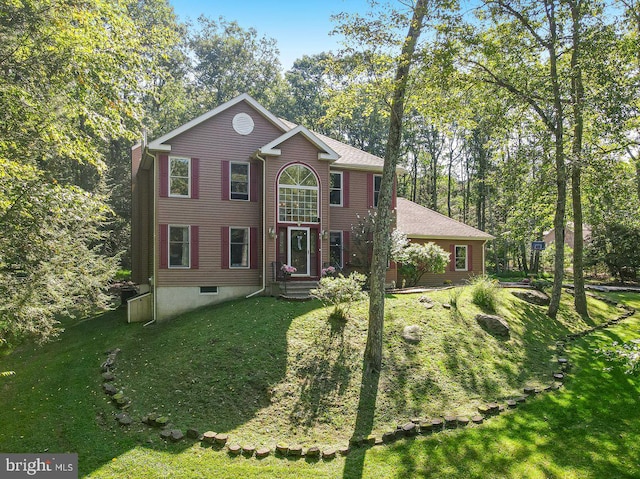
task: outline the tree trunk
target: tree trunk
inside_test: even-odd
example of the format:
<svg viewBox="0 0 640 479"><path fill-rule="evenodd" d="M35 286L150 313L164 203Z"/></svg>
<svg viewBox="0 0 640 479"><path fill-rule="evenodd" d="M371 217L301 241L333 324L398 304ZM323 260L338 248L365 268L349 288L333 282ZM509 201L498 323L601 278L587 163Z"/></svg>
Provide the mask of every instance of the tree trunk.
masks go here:
<svg viewBox="0 0 640 479"><path fill-rule="evenodd" d="M580 27L580 7L579 2L569 1L572 17L572 33L573 47L571 57L572 76L571 85L574 120L574 133L572 143L572 194L574 229L573 271L574 275L574 303L577 313L584 317L588 317L588 310L584 282L583 259L583 218L581 196L581 182L583 123L584 89L580 61L581 48Z"/></svg>
<svg viewBox="0 0 640 479"><path fill-rule="evenodd" d="M427 5L427 0L418 0L415 6L409 30L404 42L396 73L391 109L388 139L387 143L377 211L377 218L375 226L370 288L369 321L367 339L364 355L364 369L363 374L370 375L378 373L381 369L382 363L382 344L384 317L385 282L390 243L391 211L394 177L400 149L405 96L409 72L418 38L421 32L423 19L426 13Z"/></svg>
<svg viewBox="0 0 640 479"><path fill-rule="evenodd" d="M547 314L552 318L556 317L560 306L563 278L564 280L565 230L566 190L566 172L564 148L564 120L562 100L557 68L557 61L558 57L556 49L558 35L553 1L545 0L545 7L549 24L549 33L551 37L548 44L550 71L554 102L554 116L553 123L555 148L556 182L557 194L554 221L555 237L554 280L551 299Z"/></svg>

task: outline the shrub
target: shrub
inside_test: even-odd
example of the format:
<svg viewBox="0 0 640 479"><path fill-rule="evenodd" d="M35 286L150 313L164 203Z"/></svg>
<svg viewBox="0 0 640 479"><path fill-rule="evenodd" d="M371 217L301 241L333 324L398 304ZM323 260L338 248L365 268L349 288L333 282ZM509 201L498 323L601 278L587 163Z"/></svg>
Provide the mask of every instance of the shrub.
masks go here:
<svg viewBox="0 0 640 479"><path fill-rule="evenodd" d="M461 293L461 289L459 288L455 288L450 292L449 297L449 303L451 307L453 310L457 310L459 305L459 301Z"/></svg>
<svg viewBox="0 0 640 479"><path fill-rule="evenodd" d="M334 308L330 316L334 319L346 320L352 303L367 298L366 294L362 289L366 281L366 276L353 272L347 277L340 274L336 277L325 276L319 280L318 288L310 290L311 295L321 300L326 305L333 305Z"/></svg>
<svg viewBox="0 0 640 479"><path fill-rule="evenodd" d="M406 281L408 286L415 286L425 273L444 273L450 257L450 254L432 242L424 244L413 243L403 249L396 254L396 258L400 263L399 272Z"/></svg>
<svg viewBox="0 0 640 479"><path fill-rule="evenodd" d="M472 293L472 302L485 311L490 312L495 312L498 302L498 289L497 282L484 275L482 276L477 276L471 281Z"/></svg>

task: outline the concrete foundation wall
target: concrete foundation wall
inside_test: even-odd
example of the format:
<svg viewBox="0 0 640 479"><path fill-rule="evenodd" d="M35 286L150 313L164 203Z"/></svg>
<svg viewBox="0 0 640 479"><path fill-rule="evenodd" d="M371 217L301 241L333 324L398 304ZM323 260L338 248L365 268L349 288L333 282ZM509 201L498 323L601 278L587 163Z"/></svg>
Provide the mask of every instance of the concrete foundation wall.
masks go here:
<svg viewBox="0 0 640 479"><path fill-rule="evenodd" d="M240 298L259 290L261 285L254 286L219 286L217 294L200 294L200 287L158 287L156 291L157 297L157 320L160 321L174 317L182 313L193 310L200 307L219 303L233 299Z"/></svg>

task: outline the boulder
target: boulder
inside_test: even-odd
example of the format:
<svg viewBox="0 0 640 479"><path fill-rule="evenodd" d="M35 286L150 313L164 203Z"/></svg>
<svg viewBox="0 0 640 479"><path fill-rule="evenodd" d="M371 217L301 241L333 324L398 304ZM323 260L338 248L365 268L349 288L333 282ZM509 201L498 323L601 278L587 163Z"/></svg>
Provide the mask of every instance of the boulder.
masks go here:
<svg viewBox="0 0 640 479"><path fill-rule="evenodd" d="M518 298L529 303L541 306L548 306L550 302L549 296L542 292L537 290L531 289L525 289L521 290L513 291L512 294Z"/></svg>
<svg viewBox="0 0 640 479"><path fill-rule="evenodd" d="M510 328L506 320L500 316L494 315L483 314L479 314L474 318L482 328L490 334L495 336L506 337L510 337Z"/></svg>
<svg viewBox="0 0 640 479"><path fill-rule="evenodd" d="M422 332L420 327L416 325L411 325L404 328L401 336L406 342L413 343L420 343L421 339Z"/></svg>

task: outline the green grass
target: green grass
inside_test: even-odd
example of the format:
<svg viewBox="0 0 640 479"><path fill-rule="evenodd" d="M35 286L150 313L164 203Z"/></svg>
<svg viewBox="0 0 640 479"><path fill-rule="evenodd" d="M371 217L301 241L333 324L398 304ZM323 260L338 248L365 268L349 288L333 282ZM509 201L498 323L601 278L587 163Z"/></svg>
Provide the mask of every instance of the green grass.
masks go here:
<svg viewBox="0 0 640 479"><path fill-rule="evenodd" d="M155 431L139 423L124 431L113 420L116 411L102 394L99 367L108 348L119 347L117 383L133 401L130 412L135 418L154 410L168 415L177 427L228 432L235 442L273 445L276 441L336 445L346 443L356 424L361 377L360 370L366 332L366 304L355 305L345 326L327 321L328 311L316 303L286 303L267 298L234 302L190 313L171 322L148 326L126 325L122 309L68 327L60 340L36 350L25 346L0 360L0 371L14 370L15 376L0 377L0 450L15 452L79 452L81 477L415 477L423 474L433 477L631 477L640 475L638 452L640 421L637 409L638 380L608 371L592 359L594 345L584 340L570 350L575 369L567 390L535 400L514 414L507 414L483 426L369 450L359 450L347 457L327 462L233 458L192 443L165 444ZM547 385L552 370L555 338L590 326L571 313L567 296L557 322L545 318L544 309L516 300L505 290L501 291L498 312L508 318L513 331L508 342L493 338L476 326L473 317L480 310L472 304L468 288L458 297L458 310L444 310L439 304L429 311L417 301L418 295L400 295L388 298L383 372L378 386L376 411L370 411L373 431L378 435L410 417L472 412L479 403L516 394L524 384ZM406 324L418 324L423 330L423 340L417 345L406 344L398 335ZM618 315L619 311L601 302L591 300L593 324ZM637 335L638 320L588 338L603 342L609 335ZM428 294L436 301L448 302L450 291ZM626 301L640 303L637 296L621 295Z"/></svg>

